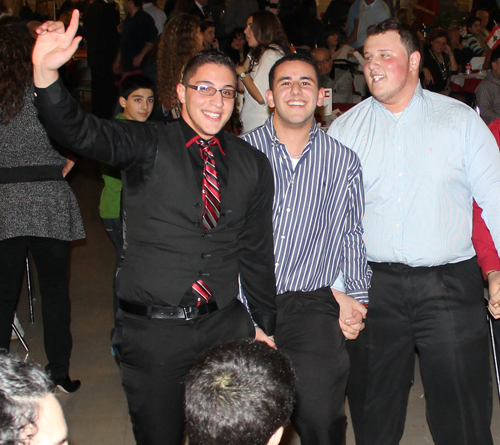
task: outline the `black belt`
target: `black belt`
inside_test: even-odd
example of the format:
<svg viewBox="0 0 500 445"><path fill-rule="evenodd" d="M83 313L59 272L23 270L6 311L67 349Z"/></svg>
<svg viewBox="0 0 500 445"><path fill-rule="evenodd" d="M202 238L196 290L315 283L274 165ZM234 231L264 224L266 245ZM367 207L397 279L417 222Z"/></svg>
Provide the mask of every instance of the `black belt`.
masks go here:
<svg viewBox="0 0 500 445"><path fill-rule="evenodd" d="M47 181L64 180L62 173L63 166L45 165L41 165L37 166L4 167L0 168L0 184L42 181Z"/></svg>
<svg viewBox="0 0 500 445"><path fill-rule="evenodd" d="M144 306L119 299L119 306L124 312L135 315L146 317L149 319L180 319L191 320L203 315L207 315L219 309L216 302L203 304L199 306L182 307L176 306L161 307L153 306Z"/></svg>

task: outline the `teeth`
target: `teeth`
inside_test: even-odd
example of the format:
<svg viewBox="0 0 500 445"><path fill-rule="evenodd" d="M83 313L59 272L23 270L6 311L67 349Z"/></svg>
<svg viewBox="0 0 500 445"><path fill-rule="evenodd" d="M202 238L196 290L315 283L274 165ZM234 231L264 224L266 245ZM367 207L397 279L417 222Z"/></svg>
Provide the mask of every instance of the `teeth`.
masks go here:
<svg viewBox="0 0 500 445"><path fill-rule="evenodd" d="M220 117L221 115L217 113L204 112L204 114L211 118L214 118L215 119Z"/></svg>
<svg viewBox="0 0 500 445"><path fill-rule="evenodd" d="M304 102L300 101L291 101L290 100L289 105L297 105L301 106L305 104Z"/></svg>
<svg viewBox="0 0 500 445"><path fill-rule="evenodd" d="M373 76L372 77L374 81L378 81L386 77L383 75L375 75Z"/></svg>

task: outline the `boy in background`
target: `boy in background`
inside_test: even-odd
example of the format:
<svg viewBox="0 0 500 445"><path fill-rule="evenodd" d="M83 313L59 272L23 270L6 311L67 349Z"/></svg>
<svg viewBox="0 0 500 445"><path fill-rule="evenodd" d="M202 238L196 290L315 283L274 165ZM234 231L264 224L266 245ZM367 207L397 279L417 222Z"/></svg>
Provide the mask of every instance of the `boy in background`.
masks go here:
<svg viewBox="0 0 500 445"><path fill-rule="evenodd" d="M121 255L123 244L123 236L121 214L121 197L122 183L120 170L114 167L102 163L102 175L104 182L104 187L101 196L100 205L99 209L101 218L108 234L114 243L116 251L117 266ZM116 119L125 119L145 122L151 114L153 108L155 95L155 85L149 78L141 74L133 74L124 78L119 89L119 104L124 110L116 116ZM115 284L113 279L113 315L115 316L118 309L118 299L116 293ZM112 330L111 337L114 335Z"/></svg>

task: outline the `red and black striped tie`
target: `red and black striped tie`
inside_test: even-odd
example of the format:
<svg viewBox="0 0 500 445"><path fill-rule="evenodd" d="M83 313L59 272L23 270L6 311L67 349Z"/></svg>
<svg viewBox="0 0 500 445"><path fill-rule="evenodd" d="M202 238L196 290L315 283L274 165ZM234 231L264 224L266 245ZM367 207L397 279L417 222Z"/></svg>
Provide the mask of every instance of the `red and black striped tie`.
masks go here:
<svg viewBox="0 0 500 445"><path fill-rule="evenodd" d="M220 213L220 192L218 176L215 166L215 161L213 153L210 148L218 143L217 138L212 138L207 142L201 139L195 141L200 147L201 155L204 161L202 192L203 204L203 224L206 231L217 226ZM206 302L210 300L212 292L208 285L203 280L199 280L192 284L192 290Z"/></svg>
<svg viewBox="0 0 500 445"><path fill-rule="evenodd" d="M216 138L212 138L209 142L199 139L195 142L201 147L201 154L204 161L202 195L204 205L203 212L203 222L205 230L207 230L216 227L220 213L220 193L218 175L215 166L215 161L213 153L210 148L210 146L214 146L218 142Z"/></svg>

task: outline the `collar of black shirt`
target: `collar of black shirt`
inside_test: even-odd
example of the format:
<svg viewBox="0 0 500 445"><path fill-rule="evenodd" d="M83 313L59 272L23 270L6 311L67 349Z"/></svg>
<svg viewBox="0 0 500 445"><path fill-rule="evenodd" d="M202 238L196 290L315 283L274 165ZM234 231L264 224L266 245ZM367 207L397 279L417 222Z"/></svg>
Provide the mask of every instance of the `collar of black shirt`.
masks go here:
<svg viewBox="0 0 500 445"><path fill-rule="evenodd" d="M185 121L182 117L179 120L179 121L186 145L187 148L193 143L194 143L196 139L201 138ZM222 130L214 136L220 142L214 146L218 149L212 148L212 150L219 150L221 154L225 156L226 152L225 139L223 134L224 130Z"/></svg>

